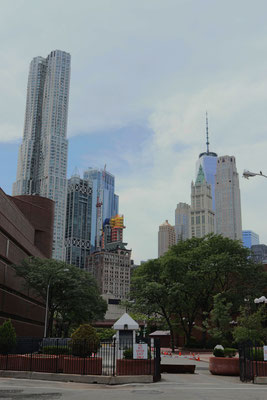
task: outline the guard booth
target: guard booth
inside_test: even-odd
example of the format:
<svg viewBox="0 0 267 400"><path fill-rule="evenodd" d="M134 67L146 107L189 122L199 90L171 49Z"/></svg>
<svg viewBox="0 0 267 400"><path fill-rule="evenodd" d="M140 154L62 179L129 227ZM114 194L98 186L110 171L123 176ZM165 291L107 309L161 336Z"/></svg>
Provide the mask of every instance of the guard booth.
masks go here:
<svg viewBox="0 0 267 400"><path fill-rule="evenodd" d="M136 342L136 332L139 328L139 324L134 320L131 318L129 314L125 313L124 313L119 320L118 319L114 325L113 324L113 329L116 330L116 343L118 343L118 346L121 350L129 348L133 348L133 346Z"/></svg>

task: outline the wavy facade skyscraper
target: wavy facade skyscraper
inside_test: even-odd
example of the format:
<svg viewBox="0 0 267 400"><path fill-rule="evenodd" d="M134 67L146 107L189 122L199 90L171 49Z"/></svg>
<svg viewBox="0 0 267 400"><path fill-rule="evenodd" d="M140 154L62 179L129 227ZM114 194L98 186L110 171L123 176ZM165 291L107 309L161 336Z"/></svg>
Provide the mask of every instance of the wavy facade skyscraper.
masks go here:
<svg viewBox="0 0 267 400"><path fill-rule="evenodd" d="M54 50L45 58L36 56L31 62L28 80L27 95L23 140L19 150L17 174L16 181L13 185L13 195L34 194L49 198L55 201L55 213L53 247L53 258L63 260L64 256L64 242L67 182L67 161L68 143L66 138L67 132L68 106L69 101L70 69L71 58L70 54L59 50Z"/></svg>

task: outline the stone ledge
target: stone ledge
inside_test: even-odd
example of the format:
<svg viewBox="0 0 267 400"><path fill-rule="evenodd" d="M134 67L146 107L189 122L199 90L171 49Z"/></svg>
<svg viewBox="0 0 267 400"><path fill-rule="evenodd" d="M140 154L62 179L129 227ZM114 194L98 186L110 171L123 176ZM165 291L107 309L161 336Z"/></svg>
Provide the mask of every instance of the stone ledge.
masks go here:
<svg viewBox="0 0 267 400"><path fill-rule="evenodd" d="M43 380L65 382L85 383L92 384L97 384L112 385L132 383L153 383L153 376L151 375L120 376L84 375L53 373L32 372L28 371L14 371L0 370L0 377L5 377L23 379L30 379Z"/></svg>
<svg viewBox="0 0 267 400"><path fill-rule="evenodd" d="M263 384L267 385L267 377L263 377L257 376L259 377L254 377L254 384Z"/></svg>

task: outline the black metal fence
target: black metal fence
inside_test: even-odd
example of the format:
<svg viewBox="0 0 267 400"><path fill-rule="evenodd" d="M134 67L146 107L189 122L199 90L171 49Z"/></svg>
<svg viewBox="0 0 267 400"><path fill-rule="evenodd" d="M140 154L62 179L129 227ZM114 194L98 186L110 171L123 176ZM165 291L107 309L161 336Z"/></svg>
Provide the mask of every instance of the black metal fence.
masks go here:
<svg viewBox="0 0 267 400"><path fill-rule="evenodd" d="M254 378L260 376L267 376L267 361L264 361L264 351L263 346L257 343L250 342L246 342L239 345L239 350L240 372L240 380L244 382L245 381L254 381Z"/></svg>
<svg viewBox="0 0 267 400"><path fill-rule="evenodd" d="M0 354L0 369L6 370L46 372L73 374L92 375L106 375L110 376L121 375L153 375L155 381L160 379L160 349L158 340L153 341L141 339L136 345L131 340L120 342L115 339L97 342L92 342L87 340L53 339L23 338L18 338L16 347L6 354Z"/></svg>

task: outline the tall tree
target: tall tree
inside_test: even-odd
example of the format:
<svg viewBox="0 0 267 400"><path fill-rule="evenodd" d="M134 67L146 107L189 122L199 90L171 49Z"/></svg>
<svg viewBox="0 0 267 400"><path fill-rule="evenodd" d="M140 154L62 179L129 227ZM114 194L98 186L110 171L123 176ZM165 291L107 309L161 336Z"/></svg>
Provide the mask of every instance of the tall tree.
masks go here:
<svg viewBox="0 0 267 400"><path fill-rule="evenodd" d="M205 341L206 327L202 322L207 317L203 315L209 315L213 307L213 299L216 294L223 293L226 301L233 303L232 312L237 312L245 297L262 295L266 287L266 274L263 270L262 265L255 264L249 256L249 252L240 242L217 235L208 235L202 238L195 238L180 242L174 246L163 256L157 260L150 261L140 266L134 274L131 295L136 301L136 307L145 312L161 313L165 318L172 332L171 326L178 321L185 334L187 342L190 342L193 328L200 321L203 334L203 342Z"/></svg>
<svg viewBox="0 0 267 400"><path fill-rule="evenodd" d="M69 265L63 262L49 259L33 258L29 258L22 261L21 264L13 266L18 276L23 277L25 281L25 286L33 291L45 301L46 301L48 285L49 289L48 308L49 312L48 325L48 335L52 335L53 322L54 318L57 318L60 327L59 334L67 335L70 326L88 322L104 317L107 307L107 305L100 295L95 279L88 272L81 270L73 265Z"/></svg>

